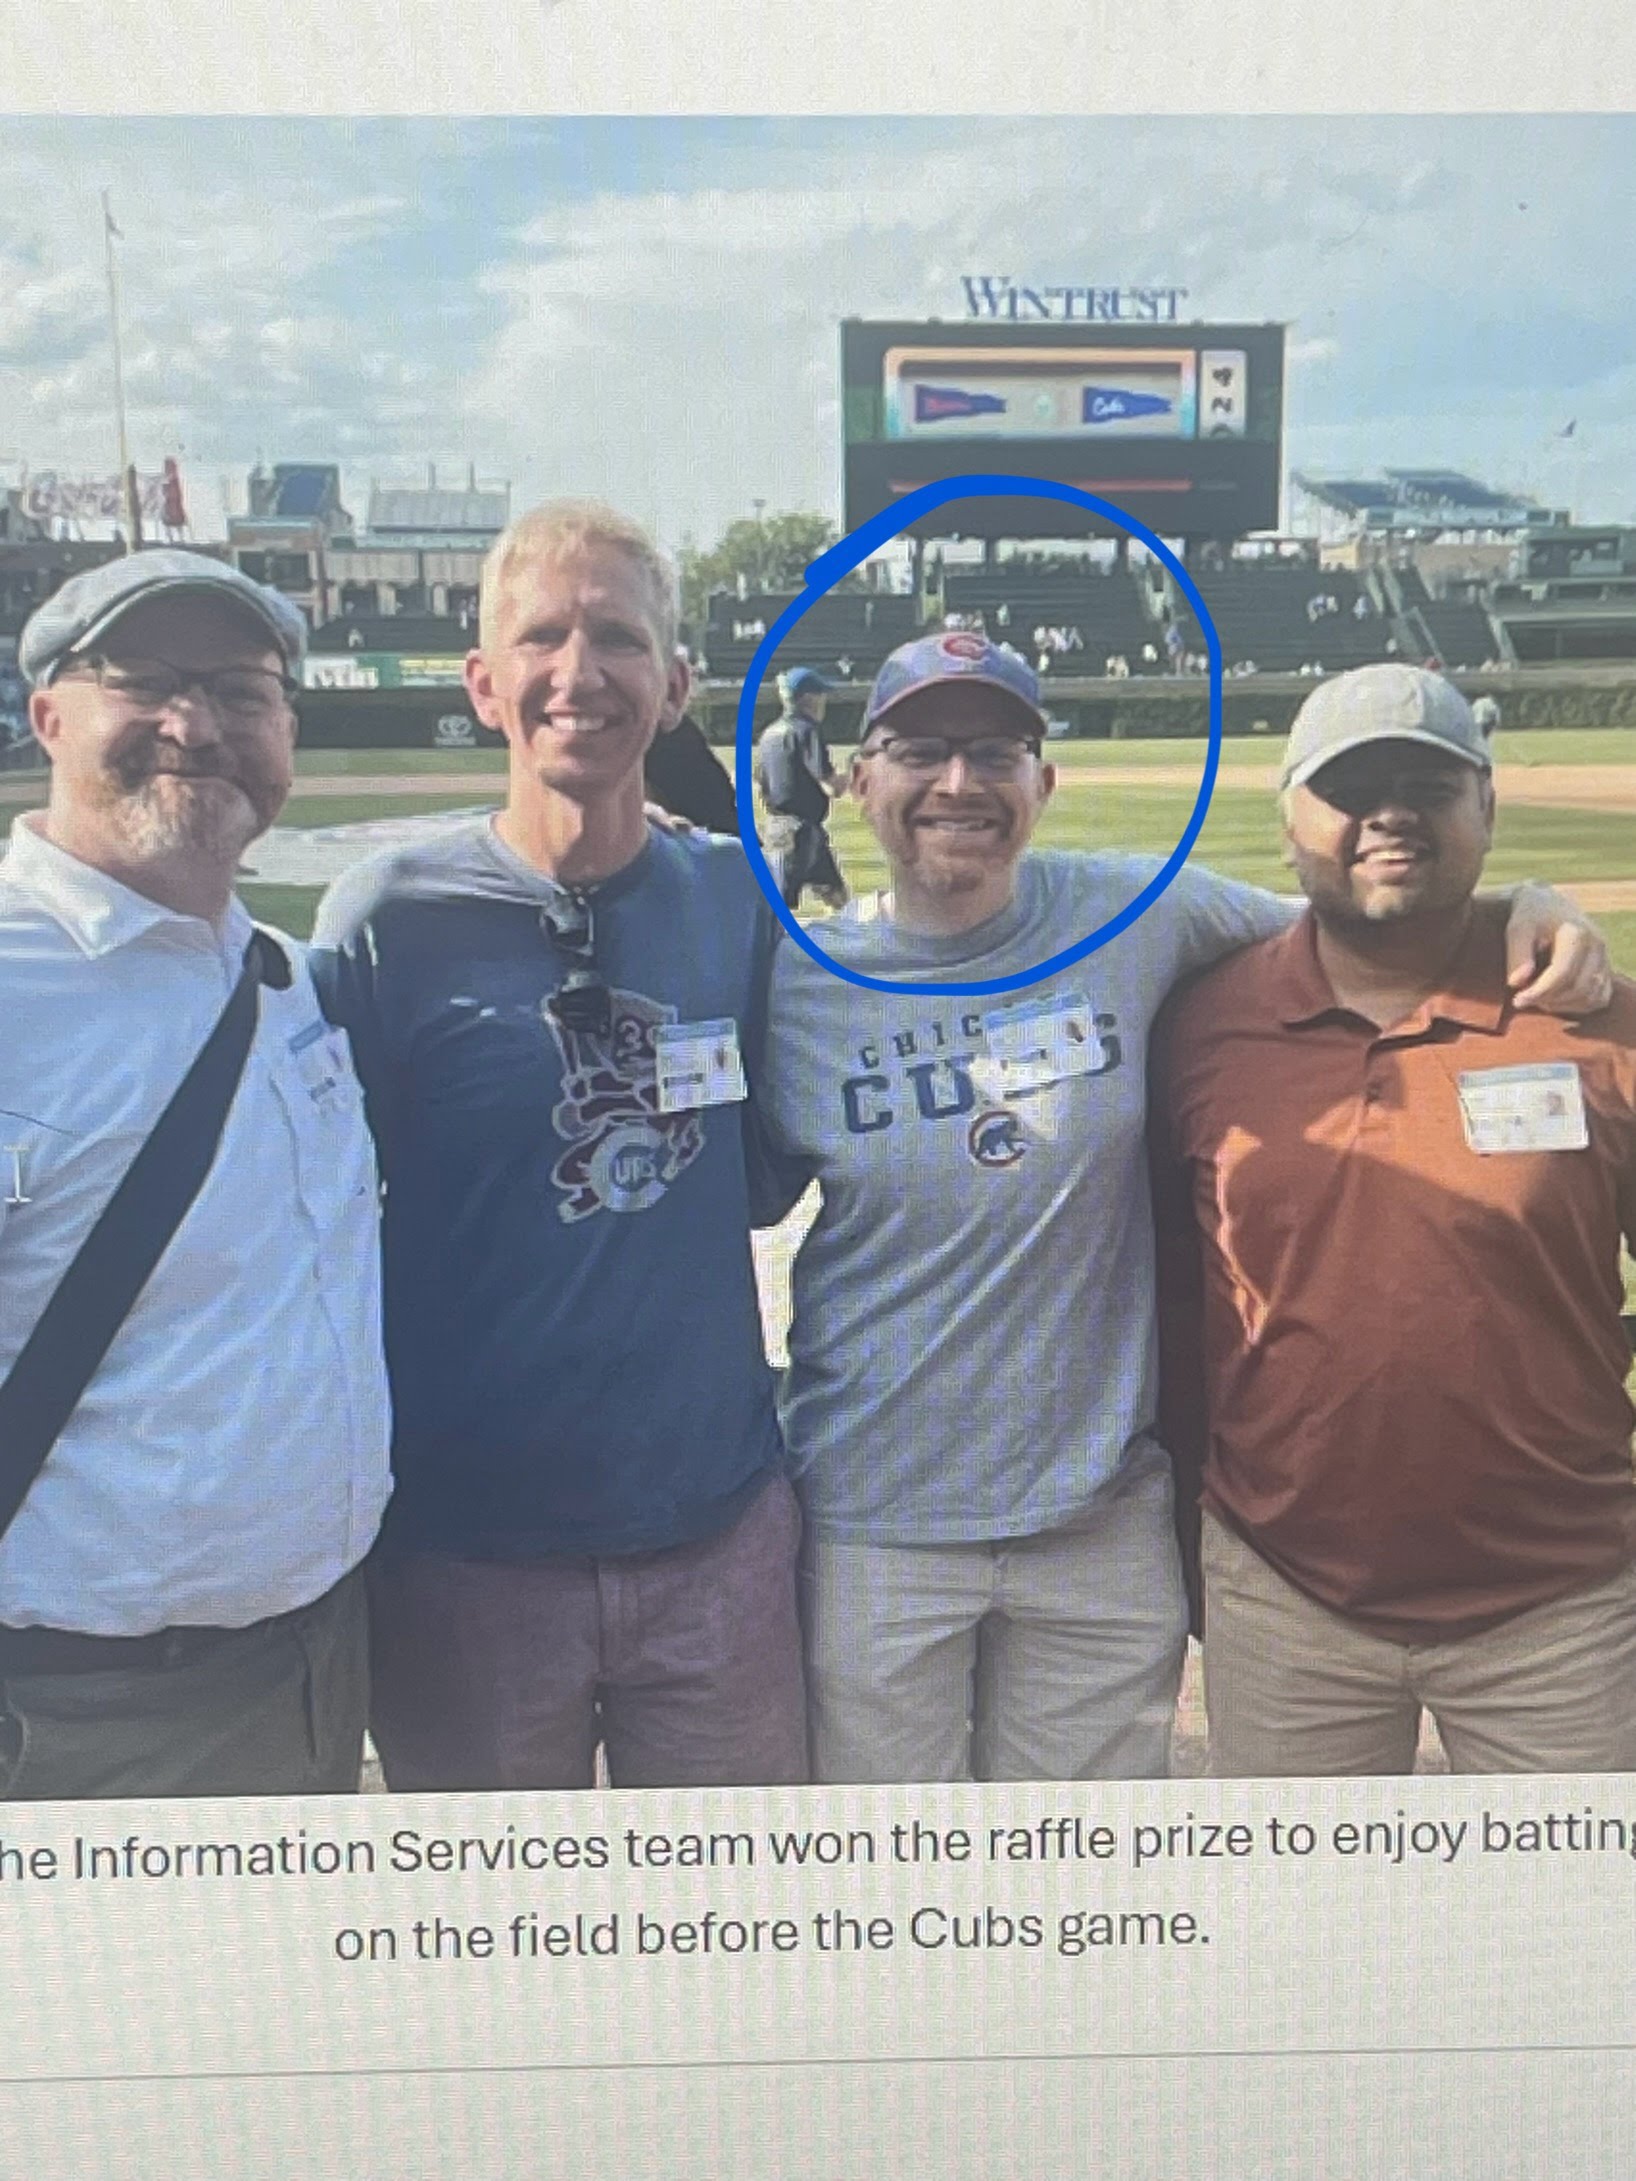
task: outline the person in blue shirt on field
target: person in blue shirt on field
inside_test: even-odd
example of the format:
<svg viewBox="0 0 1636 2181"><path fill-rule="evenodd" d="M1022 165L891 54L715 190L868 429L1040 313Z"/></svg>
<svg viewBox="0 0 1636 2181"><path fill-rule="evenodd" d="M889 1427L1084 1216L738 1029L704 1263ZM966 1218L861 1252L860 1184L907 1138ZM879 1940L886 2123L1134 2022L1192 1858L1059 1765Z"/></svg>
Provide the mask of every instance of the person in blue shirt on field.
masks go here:
<svg viewBox="0 0 1636 2181"><path fill-rule="evenodd" d="M831 683L813 668L799 667L778 678L783 709L757 745L755 776L766 814L763 830L763 847L786 907L798 909L803 892L810 887L832 911L845 906L848 890L827 831L832 797L845 785L834 769L822 731Z"/></svg>
<svg viewBox="0 0 1636 2181"><path fill-rule="evenodd" d="M508 799L499 813L356 867L325 898L315 931L316 969L334 1016L350 1030L385 1176L386 1332L395 1408L393 1517L372 1572L374 1735L395 1790L589 1786L599 1744L615 1785L758 1784L806 1777L804 1699L793 1579L798 1518L784 1466L753 1276L741 1103L755 1057L773 923L739 843L651 828L644 814L643 758L657 731L685 705L688 667L676 651L674 577L645 533L610 509L562 501L521 518L490 553L466 684L478 717L509 743Z"/></svg>

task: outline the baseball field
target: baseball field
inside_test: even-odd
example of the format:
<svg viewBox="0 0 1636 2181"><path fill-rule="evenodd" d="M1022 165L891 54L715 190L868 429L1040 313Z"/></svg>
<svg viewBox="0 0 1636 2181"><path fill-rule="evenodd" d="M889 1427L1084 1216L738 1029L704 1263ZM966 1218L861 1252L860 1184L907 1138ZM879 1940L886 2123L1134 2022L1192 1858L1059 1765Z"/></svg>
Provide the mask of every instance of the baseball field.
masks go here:
<svg viewBox="0 0 1636 2181"><path fill-rule="evenodd" d="M1636 976L1636 730L1588 729L1502 732L1498 749L1499 824L1488 875L1496 883L1526 876L1550 880L1572 891L1604 926L1620 968ZM490 751L330 751L301 753L296 787L276 836L248 851L243 893L255 914L302 937L308 932L322 884L259 883L253 873L301 864L300 847L315 844L325 864L374 846L377 824L494 805L503 791L503 757ZM1059 785L1037 836L1042 845L1130 848L1164 853L1174 846L1198 793L1204 743L1168 740L1143 743L1066 741L1051 746ZM1289 883L1280 862L1273 789L1276 744L1242 737L1225 743L1217 788L1195 856L1219 870L1280 889ZM833 832L844 869L856 890L880 884L884 870L875 844L844 800L837 808ZM0 833L18 810L44 801L44 776L0 776Z"/></svg>
<svg viewBox="0 0 1636 2181"><path fill-rule="evenodd" d="M1589 729L1502 732L1498 749L1499 825L1488 874L1496 883L1528 875L1568 887L1603 922L1620 968L1636 975L1636 730ZM500 800L504 765L499 753L450 751L319 751L301 754L296 788L274 843L249 851L244 892L254 913L300 936L308 933L321 884L256 883L257 863L288 864L276 851L291 830L311 838L332 828L363 826L354 853L367 852L374 822L469 810ZM1044 845L1129 848L1165 852L1173 847L1196 797L1204 753L1203 742L1065 742L1052 745L1059 786L1037 836ZM1280 865L1273 788L1276 744L1237 738L1225 744L1218 787L1195 856L1219 870L1278 888L1288 883ZM844 868L857 890L879 884L883 869L875 844L843 801L832 829ZM18 809L44 800L43 776L0 777L0 831ZM343 837L328 835L328 847L340 850Z"/></svg>

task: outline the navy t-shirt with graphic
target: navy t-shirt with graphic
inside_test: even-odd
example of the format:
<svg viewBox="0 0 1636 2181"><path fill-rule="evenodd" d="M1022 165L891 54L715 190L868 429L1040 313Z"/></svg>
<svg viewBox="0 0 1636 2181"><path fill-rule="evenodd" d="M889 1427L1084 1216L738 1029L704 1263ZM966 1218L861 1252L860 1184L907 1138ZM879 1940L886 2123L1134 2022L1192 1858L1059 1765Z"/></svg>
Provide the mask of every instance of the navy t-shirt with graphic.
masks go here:
<svg viewBox="0 0 1636 2181"><path fill-rule="evenodd" d="M350 1032L383 1170L387 1344L395 1411L393 1536L401 1542L481 1558L637 1553L719 1534L783 1461L753 1275L741 1110L732 1104L668 1115L657 1108L654 1026L732 1018L753 1073L773 922L739 844L653 833L635 862L591 890L596 971L613 991L613 1028L607 1040L562 1030L542 1004L576 962L548 937L540 915L562 891L505 848L487 818L370 859L337 881L320 908L312 967L327 1008Z"/></svg>

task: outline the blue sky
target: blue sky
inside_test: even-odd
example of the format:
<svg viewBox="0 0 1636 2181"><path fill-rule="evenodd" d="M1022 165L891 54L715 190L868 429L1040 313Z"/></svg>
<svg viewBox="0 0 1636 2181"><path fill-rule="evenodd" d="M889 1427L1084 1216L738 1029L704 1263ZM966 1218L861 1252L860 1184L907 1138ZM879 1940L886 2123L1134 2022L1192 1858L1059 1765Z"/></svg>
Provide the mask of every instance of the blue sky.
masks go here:
<svg viewBox="0 0 1636 2181"><path fill-rule="evenodd" d="M133 450L143 469L176 452L205 525L254 458L340 460L360 510L369 480L417 482L426 466L512 481L516 506L558 490L603 494L655 524L668 543L711 535L755 500L840 513L836 326L841 316L962 316L959 275L976 270L1044 281L1184 284L1200 317L1290 320L1289 464L1334 471L1449 464L1574 505L1590 520L1636 520L1636 255L1622 246L1636 179L1636 120L1619 118L824 119L542 121L0 120L0 472L112 468L98 190L109 188L120 227Z"/></svg>

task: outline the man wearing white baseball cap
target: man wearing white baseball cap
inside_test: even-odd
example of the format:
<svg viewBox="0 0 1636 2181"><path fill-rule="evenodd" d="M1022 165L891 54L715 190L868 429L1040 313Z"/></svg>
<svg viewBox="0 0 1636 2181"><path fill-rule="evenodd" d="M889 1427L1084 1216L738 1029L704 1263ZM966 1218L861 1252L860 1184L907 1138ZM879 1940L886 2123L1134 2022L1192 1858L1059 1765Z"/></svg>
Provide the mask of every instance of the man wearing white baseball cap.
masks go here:
<svg viewBox="0 0 1636 2181"><path fill-rule="evenodd" d="M358 1785L367 1702L367 1642L360 1574L390 1487L375 1165L344 1039L326 1027L300 950L256 928L231 890L242 849L275 818L291 786L295 689L306 627L289 601L203 554L156 549L106 564L65 584L26 624L19 646L32 727L52 766L46 810L19 815L0 866L0 1594L0 1798L346 1791Z"/></svg>
<svg viewBox="0 0 1636 2181"><path fill-rule="evenodd" d="M1494 792L1488 743L1464 698L1437 674L1381 664L1326 683L1296 716L1282 777L1286 850L1310 907L1294 927L1217 966L1177 1002L1154 1041L1155 1135L1165 1364L1164 1429L1175 1454L1203 1467L1206 1695L1212 1770L1229 1775L1403 1773L1412 1769L1423 1709L1435 1716L1452 1767L1461 1773L1636 1768L1636 1500L1619 1259L1621 1237L1636 1242L1636 985L1617 979L1611 1004L1581 1022L1518 1009L1507 978L1500 909L1473 897L1493 832Z"/></svg>
<svg viewBox="0 0 1636 2181"><path fill-rule="evenodd" d="M1089 959L1041 978L1037 968L1108 921L1153 878L1161 858L1029 848L1054 786L1036 677L1024 661L973 632L952 630L901 647L873 685L849 785L888 859L891 885L822 925L822 946L838 966L912 988L887 994L851 985L786 942L777 955L761 1107L774 1152L789 1161L788 1190L816 1175L823 1204L797 1259L783 1423L808 1526L804 1579L815 1776L828 1781L1131 1777L1164 1773L1189 1616L1173 1527L1171 1465L1155 1434L1152 1236L1144 1155L1145 1049L1152 1018L1177 978L1289 926L1293 905L1190 865L1139 920ZM985 998L912 990L1009 978L1020 988Z"/></svg>

